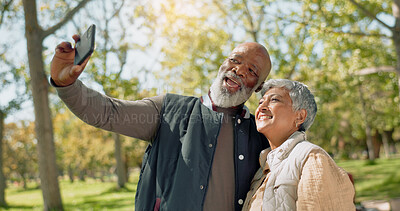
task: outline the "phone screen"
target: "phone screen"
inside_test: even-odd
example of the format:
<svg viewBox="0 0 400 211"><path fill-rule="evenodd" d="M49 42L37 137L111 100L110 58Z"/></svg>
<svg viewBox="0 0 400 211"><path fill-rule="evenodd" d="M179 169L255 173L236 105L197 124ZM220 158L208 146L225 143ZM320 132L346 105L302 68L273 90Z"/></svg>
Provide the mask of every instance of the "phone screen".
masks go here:
<svg viewBox="0 0 400 211"><path fill-rule="evenodd" d="M94 51L95 37L95 33L96 27L93 23L88 29L80 38L80 40L76 43L75 50L75 54L74 65L79 65L83 63L85 59L89 57L93 52Z"/></svg>

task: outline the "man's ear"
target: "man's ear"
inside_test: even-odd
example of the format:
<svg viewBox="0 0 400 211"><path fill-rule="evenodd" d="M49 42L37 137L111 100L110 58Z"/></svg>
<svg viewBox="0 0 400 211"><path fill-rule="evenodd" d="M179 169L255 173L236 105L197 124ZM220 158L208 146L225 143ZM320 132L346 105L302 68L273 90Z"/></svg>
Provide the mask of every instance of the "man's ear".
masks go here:
<svg viewBox="0 0 400 211"><path fill-rule="evenodd" d="M300 125L306 120L307 115L307 111L304 109L302 109L296 112L297 113L296 116L296 122L299 126Z"/></svg>
<svg viewBox="0 0 400 211"><path fill-rule="evenodd" d="M257 92L261 91L264 84L264 83L263 81L255 91L256 92Z"/></svg>

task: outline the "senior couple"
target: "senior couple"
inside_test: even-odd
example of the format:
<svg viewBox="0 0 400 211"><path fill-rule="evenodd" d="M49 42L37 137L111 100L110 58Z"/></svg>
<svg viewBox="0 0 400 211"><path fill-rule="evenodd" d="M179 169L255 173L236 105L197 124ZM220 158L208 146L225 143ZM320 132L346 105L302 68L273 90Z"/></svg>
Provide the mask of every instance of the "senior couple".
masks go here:
<svg viewBox="0 0 400 211"><path fill-rule="evenodd" d="M135 211L169 210L174 211L213 210L356 210L353 202L354 188L346 172L337 166L330 156L321 148L307 141L305 132L312 125L317 109L314 97L305 85L299 82L287 80L269 80L264 83L271 69L270 57L265 47L257 43L248 42L238 45L220 67L218 75L212 85L208 94L201 97L192 97L169 94L132 101L111 98L86 87L78 78L90 58L81 65L73 65L74 49L70 43L62 42L57 46L51 65L51 83L57 90L59 96L73 113L87 123L96 127L128 136L141 139L149 143L144 155L135 200ZM254 117L244 104L253 93L259 91L263 94ZM139 114L154 117L156 121L143 121L133 118ZM78 41L80 36L74 35L74 40Z"/></svg>

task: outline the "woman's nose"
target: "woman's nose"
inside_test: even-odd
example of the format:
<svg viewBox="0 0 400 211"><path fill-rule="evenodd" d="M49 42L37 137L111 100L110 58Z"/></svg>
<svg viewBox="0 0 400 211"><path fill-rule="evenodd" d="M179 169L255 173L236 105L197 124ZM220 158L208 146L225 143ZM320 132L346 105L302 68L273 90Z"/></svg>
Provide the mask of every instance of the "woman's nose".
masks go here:
<svg viewBox="0 0 400 211"><path fill-rule="evenodd" d="M259 105L260 109L260 110L265 111L270 111L269 105L269 101L267 100L263 102Z"/></svg>

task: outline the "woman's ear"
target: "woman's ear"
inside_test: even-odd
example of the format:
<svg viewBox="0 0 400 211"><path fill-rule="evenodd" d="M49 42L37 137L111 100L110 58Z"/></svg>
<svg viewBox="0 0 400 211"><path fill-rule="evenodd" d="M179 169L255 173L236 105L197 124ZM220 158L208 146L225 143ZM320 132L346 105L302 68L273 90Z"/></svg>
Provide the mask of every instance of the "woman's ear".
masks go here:
<svg viewBox="0 0 400 211"><path fill-rule="evenodd" d="M296 124L301 125L306 119L307 115L307 111L304 109L302 109L296 112Z"/></svg>

